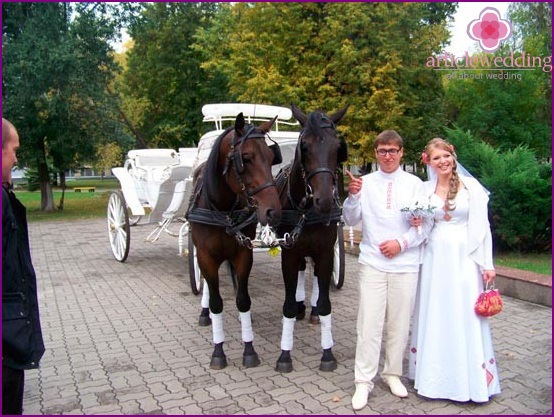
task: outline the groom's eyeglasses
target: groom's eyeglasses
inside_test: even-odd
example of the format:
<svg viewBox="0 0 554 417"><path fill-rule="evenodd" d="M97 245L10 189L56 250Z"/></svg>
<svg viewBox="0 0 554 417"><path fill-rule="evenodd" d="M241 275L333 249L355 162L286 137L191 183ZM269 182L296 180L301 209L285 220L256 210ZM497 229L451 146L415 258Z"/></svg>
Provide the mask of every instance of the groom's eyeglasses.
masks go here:
<svg viewBox="0 0 554 417"><path fill-rule="evenodd" d="M391 149L377 149L376 151L379 156L386 156L388 152L391 156L393 156L397 155L401 148L395 148Z"/></svg>

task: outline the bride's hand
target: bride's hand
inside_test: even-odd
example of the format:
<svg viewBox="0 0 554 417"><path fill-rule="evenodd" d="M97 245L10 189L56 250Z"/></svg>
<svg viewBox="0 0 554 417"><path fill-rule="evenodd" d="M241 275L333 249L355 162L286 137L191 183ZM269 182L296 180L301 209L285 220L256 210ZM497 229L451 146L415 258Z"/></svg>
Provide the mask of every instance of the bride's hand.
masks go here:
<svg viewBox="0 0 554 417"><path fill-rule="evenodd" d="M496 276L496 274L495 270L484 270L483 273L483 280L485 283L489 283L493 282Z"/></svg>

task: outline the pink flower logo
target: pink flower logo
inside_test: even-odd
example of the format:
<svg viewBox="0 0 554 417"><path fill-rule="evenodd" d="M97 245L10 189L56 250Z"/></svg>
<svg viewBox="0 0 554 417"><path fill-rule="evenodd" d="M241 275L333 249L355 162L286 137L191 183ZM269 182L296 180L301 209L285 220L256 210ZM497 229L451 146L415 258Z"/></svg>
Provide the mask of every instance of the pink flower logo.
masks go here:
<svg viewBox="0 0 554 417"><path fill-rule="evenodd" d="M487 53L491 53L497 50L500 46L501 41L508 39L512 34L512 27L510 22L502 19L498 10L491 7L487 7L482 10L478 19L471 21L467 28L467 32L470 38L479 42L481 49Z"/></svg>

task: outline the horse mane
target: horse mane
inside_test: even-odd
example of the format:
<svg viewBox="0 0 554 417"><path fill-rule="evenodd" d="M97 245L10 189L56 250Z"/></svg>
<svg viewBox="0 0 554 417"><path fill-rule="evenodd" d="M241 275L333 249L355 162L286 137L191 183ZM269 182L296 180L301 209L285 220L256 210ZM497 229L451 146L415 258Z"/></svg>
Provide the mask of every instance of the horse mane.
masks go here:
<svg viewBox="0 0 554 417"><path fill-rule="evenodd" d="M220 175L217 174L218 165L219 157L219 151L221 143L230 131L235 128L232 126L226 129L216 140L205 164L204 173L204 185L206 187L206 191L210 199L215 199L214 192L216 193L219 187ZM205 175L207 173L209 175Z"/></svg>
<svg viewBox="0 0 554 417"><path fill-rule="evenodd" d="M310 133L318 137L323 137L324 133L323 129L319 121L322 119L327 117L321 110L316 110L312 112L307 116L306 123L300 135L299 139L306 133ZM299 140L297 144L295 155L293 160L293 164L298 170L301 162L301 140Z"/></svg>
<svg viewBox="0 0 554 417"><path fill-rule="evenodd" d="M319 137L323 137L323 129L319 121L322 119L327 117L322 111L318 110L311 112L308 116L306 124L305 129Z"/></svg>

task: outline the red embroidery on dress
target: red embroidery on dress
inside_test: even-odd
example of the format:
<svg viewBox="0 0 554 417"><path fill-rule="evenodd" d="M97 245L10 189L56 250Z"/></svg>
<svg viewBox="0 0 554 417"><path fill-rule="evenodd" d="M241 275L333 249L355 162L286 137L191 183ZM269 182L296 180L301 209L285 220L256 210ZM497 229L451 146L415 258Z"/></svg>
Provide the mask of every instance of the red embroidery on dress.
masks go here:
<svg viewBox="0 0 554 417"><path fill-rule="evenodd" d="M412 347L411 350L412 353L416 353L417 351L418 350L414 347Z"/></svg>
<svg viewBox="0 0 554 417"><path fill-rule="evenodd" d="M409 245L407 239L404 238L403 241L404 250L408 249Z"/></svg>
<svg viewBox="0 0 554 417"><path fill-rule="evenodd" d="M492 357L489 361L489 362L491 365L495 363L495 359L493 358Z"/></svg>
<svg viewBox="0 0 554 417"><path fill-rule="evenodd" d="M488 370L486 370L486 376L487 382L487 386L491 386L490 385L494 378L493 374Z"/></svg>
<svg viewBox="0 0 554 417"><path fill-rule="evenodd" d="M482 368L485 369L486 369L486 364L484 363L482 363Z"/></svg>
<svg viewBox="0 0 554 417"><path fill-rule="evenodd" d="M390 210L392 209L392 188L393 184L392 182L388 182L387 187L387 209Z"/></svg>

